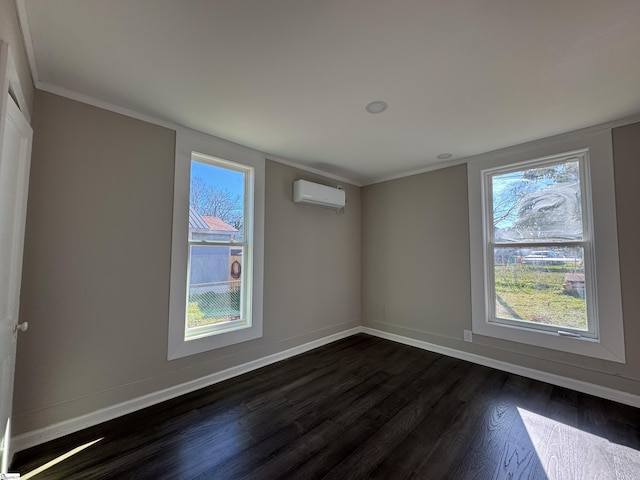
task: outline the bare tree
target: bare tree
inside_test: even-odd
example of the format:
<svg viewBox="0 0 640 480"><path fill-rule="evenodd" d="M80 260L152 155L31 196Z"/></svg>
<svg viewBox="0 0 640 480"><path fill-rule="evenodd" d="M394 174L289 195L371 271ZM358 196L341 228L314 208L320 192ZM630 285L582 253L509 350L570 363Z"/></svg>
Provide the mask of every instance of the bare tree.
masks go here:
<svg viewBox="0 0 640 480"><path fill-rule="evenodd" d="M581 220L581 209L579 183L579 163L570 161L563 164L539 167L500 175L497 180L498 186L493 195L493 219L495 228L525 234L533 232L539 233L543 230L549 234L559 235L563 232L582 229ZM494 189L497 184L494 179Z"/></svg>
<svg viewBox="0 0 640 480"><path fill-rule="evenodd" d="M493 218L494 226L497 227L503 222L510 224L514 223L518 218L520 203L522 199L529 191L528 185L525 183L519 183L507 188L499 195L493 197Z"/></svg>
<svg viewBox="0 0 640 480"><path fill-rule="evenodd" d="M190 199L191 206L201 215L217 217L240 231L243 225L243 207L241 195L234 194L227 188L209 185L201 177L194 177L191 182Z"/></svg>

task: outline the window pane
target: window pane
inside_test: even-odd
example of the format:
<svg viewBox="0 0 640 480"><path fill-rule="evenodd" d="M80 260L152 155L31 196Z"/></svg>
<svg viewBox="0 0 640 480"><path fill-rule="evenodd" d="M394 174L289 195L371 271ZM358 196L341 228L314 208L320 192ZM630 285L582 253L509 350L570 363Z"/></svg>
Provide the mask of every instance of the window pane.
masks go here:
<svg viewBox="0 0 640 480"><path fill-rule="evenodd" d="M243 247L238 247L199 245L190 245L190 261L189 278L187 295L188 299L187 314L187 329L231 322L243 322L241 295L243 278L242 271Z"/></svg>
<svg viewBox="0 0 640 480"><path fill-rule="evenodd" d="M244 199L245 173L197 161L191 161L190 193L190 240L225 241L243 241L244 219Z"/></svg>
<svg viewBox="0 0 640 480"><path fill-rule="evenodd" d="M524 242L574 241L583 239L583 234L579 162L574 160L558 164L521 170L492 176L492 209L495 241L499 243Z"/></svg>
<svg viewBox="0 0 640 480"><path fill-rule="evenodd" d="M582 247L559 248L543 248L523 249L499 247L494 249L495 310L497 318L584 330L588 330L585 291L585 279Z"/></svg>

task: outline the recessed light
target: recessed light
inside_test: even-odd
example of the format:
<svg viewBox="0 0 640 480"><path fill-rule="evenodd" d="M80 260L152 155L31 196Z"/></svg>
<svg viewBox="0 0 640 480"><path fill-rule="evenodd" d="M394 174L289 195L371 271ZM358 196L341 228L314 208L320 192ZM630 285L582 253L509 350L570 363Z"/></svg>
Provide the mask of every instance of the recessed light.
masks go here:
<svg viewBox="0 0 640 480"><path fill-rule="evenodd" d="M444 153L437 155L437 159L441 159L443 160L451 158L453 155L450 153Z"/></svg>
<svg viewBox="0 0 640 480"><path fill-rule="evenodd" d="M365 107L365 108L367 112L374 114L381 113L385 111L388 107L387 103L383 101L374 101L370 103Z"/></svg>

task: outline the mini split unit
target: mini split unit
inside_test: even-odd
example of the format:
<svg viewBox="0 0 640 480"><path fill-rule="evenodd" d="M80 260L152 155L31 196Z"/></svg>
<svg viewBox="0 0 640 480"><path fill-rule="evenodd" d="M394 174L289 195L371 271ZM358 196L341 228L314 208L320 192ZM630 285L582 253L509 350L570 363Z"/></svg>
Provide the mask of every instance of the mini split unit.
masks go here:
<svg viewBox="0 0 640 480"><path fill-rule="evenodd" d="M298 180L293 183L293 199L294 203L304 203L329 208L339 209L344 207L346 202L346 196L343 190L303 180Z"/></svg>

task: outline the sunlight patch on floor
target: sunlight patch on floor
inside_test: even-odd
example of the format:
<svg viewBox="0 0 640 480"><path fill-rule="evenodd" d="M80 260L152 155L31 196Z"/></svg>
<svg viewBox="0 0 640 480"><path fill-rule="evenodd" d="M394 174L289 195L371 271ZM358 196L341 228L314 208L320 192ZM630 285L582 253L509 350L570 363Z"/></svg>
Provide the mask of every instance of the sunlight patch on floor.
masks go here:
<svg viewBox="0 0 640 480"><path fill-rule="evenodd" d="M76 454L97 443L101 441L105 437L103 437L80 446L75 448L64 454L39 467L32 471L20 476L21 480L27 480L34 477L39 474L56 465Z"/></svg>
<svg viewBox="0 0 640 480"><path fill-rule="evenodd" d="M640 452L632 448L614 443L609 440L518 407L518 411L541 464L549 480L587 478L597 478L601 480L625 478L637 478L640 473Z"/></svg>

